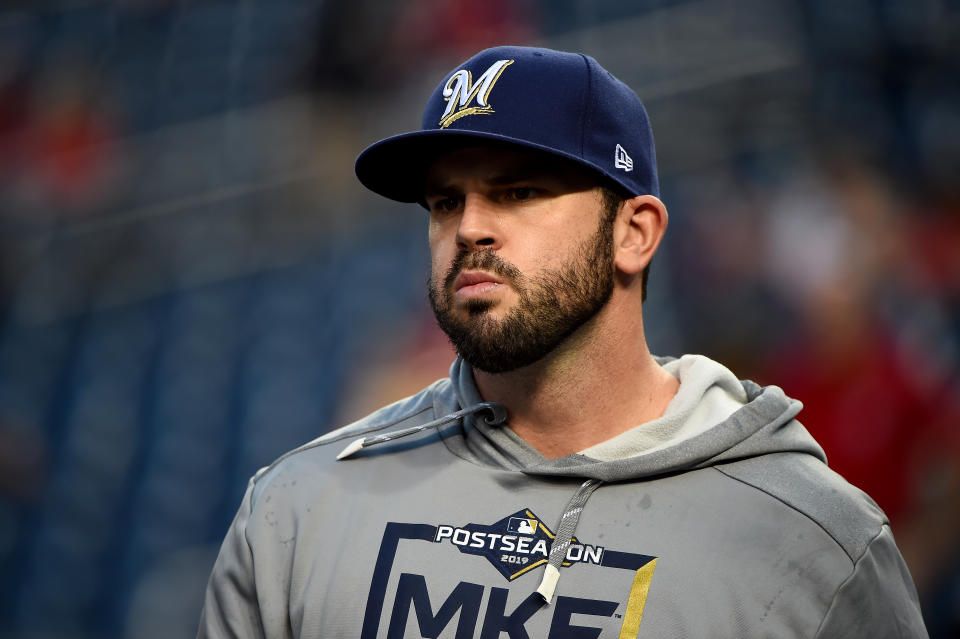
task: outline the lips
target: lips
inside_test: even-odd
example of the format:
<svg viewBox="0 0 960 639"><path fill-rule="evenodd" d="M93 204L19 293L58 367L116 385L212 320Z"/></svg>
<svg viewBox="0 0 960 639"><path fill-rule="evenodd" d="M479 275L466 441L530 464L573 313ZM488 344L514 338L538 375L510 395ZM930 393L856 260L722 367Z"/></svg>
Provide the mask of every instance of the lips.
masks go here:
<svg viewBox="0 0 960 639"><path fill-rule="evenodd" d="M459 274L453 284L454 291L459 291L464 288L487 284L502 284L502 280L491 274L479 271L467 271Z"/></svg>
<svg viewBox="0 0 960 639"><path fill-rule="evenodd" d="M484 297L500 288L503 284L502 280L495 276L481 271L468 271L462 273L456 277L453 284L454 296L459 299L465 301L469 299L476 299Z"/></svg>

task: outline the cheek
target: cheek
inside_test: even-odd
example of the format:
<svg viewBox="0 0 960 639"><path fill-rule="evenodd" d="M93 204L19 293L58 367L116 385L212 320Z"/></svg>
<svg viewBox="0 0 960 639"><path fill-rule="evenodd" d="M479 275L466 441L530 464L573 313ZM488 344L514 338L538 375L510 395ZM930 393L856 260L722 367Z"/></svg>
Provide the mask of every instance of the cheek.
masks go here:
<svg viewBox="0 0 960 639"><path fill-rule="evenodd" d="M430 252L432 273L435 278L445 276L457 254L458 250L455 239L456 229L450 225L431 222L428 235L428 243Z"/></svg>
<svg viewBox="0 0 960 639"><path fill-rule="evenodd" d="M433 258L431 266L431 281L436 284L442 283L447 270L442 264Z"/></svg>
<svg viewBox="0 0 960 639"><path fill-rule="evenodd" d="M454 256L449 251L437 246L431 246L430 252L431 262L431 277L434 282L442 282L448 272Z"/></svg>

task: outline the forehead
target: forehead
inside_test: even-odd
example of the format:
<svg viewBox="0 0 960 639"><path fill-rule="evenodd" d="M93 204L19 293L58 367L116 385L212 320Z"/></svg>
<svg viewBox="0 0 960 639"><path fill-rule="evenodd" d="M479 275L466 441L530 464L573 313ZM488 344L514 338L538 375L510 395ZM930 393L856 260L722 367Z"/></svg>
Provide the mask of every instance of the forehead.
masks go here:
<svg viewBox="0 0 960 639"><path fill-rule="evenodd" d="M515 146L485 144L458 148L441 154L429 165L426 172L425 187L427 191L455 184L464 180L475 180L495 185L501 183L505 184L525 180L552 181L557 182L572 191L586 190L598 186L598 181L593 172L573 162L548 153Z"/></svg>

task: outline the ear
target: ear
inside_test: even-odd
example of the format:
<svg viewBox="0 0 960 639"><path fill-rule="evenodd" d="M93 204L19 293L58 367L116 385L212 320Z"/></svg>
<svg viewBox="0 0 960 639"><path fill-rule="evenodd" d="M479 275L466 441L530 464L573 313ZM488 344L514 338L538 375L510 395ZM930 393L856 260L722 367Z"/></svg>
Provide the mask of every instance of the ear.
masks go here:
<svg viewBox="0 0 960 639"><path fill-rule="evenodd" d="M659 245L668 225L668 214L665 205L657 197L650 195L640 195L624 201L617 216L614 232L615 263L618 270L628 275L635 275L641 273L651 260Z"/></svg>

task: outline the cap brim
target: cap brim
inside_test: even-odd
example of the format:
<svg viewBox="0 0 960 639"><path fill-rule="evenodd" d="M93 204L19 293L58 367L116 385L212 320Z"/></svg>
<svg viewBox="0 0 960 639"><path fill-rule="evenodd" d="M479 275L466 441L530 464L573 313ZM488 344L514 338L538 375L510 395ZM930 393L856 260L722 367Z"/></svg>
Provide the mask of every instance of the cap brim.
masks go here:
<svg viewBox="0 0 960 639"><path fill-rule="evenodd" d="M579 157L550 148L507 136L483 132L442 129L433 129L400 134L380 141L370 146L359 155L355 164L355 173L362 184L374 192L393 200L406 203L422 203L424 199L424 184L428 167L442 154L468 145L472 142L498 142L541 151L571 160L584 167L600 173L618 182L617 178Z"/></svg>

